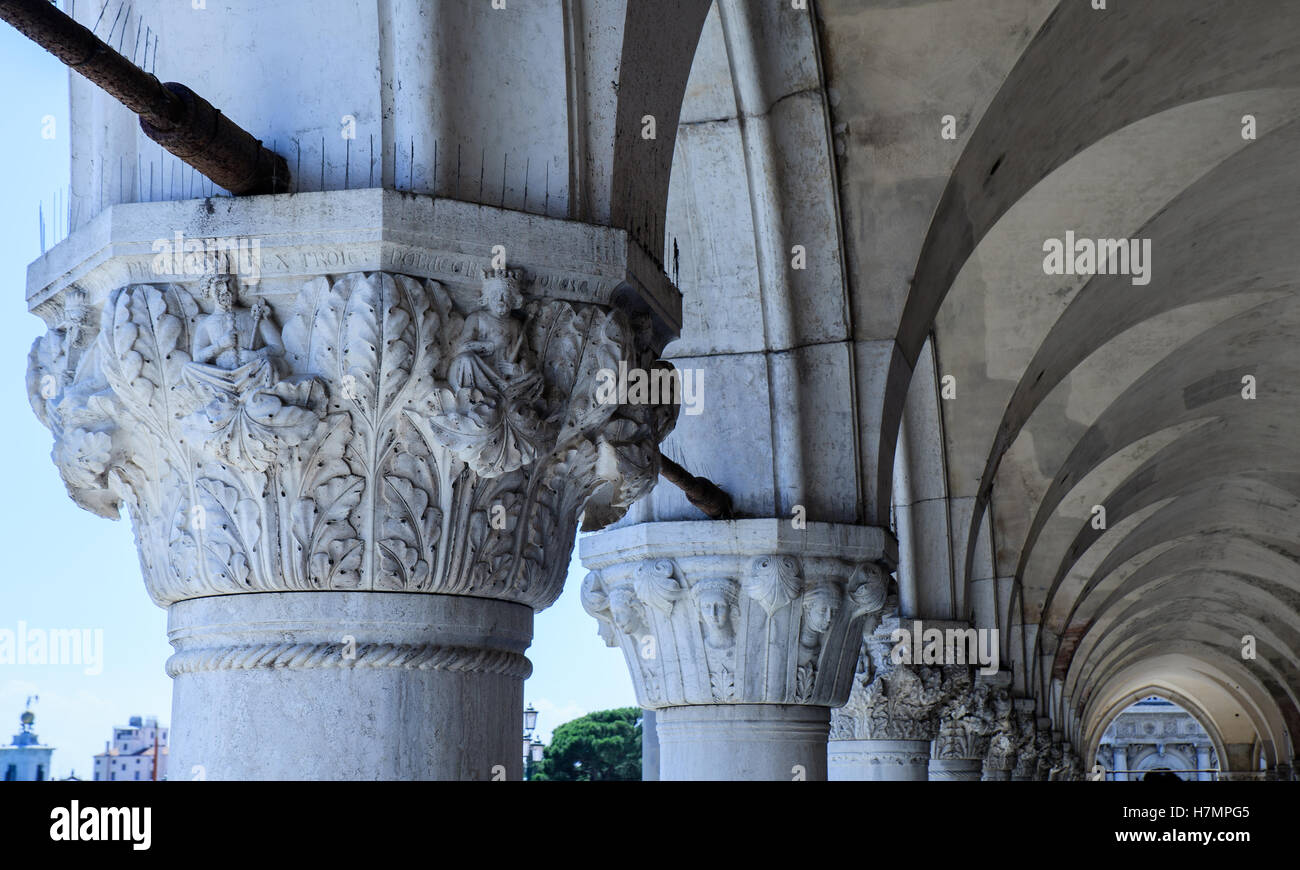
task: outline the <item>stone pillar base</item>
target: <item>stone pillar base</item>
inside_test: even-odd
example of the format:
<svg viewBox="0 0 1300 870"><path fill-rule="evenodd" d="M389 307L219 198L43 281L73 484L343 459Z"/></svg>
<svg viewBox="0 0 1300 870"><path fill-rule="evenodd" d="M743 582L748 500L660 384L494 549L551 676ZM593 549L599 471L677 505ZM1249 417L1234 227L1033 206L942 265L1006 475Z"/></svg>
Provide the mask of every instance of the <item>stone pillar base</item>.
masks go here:
<svg viewBox="0 0 1300 870"><path fill-rule="evenodd" d="M660 775L663 780L791 781L797 779L824 781L827 776L826 742L829 731L829 709L825 707L777 704L723 704L663 708L656 711L656 727L659 741Z"/></svg>
<svg viewBox="0 0 1300 870"><path fill-rule="evenodd" d="M972 758L968 759L931 759L928 768L928 777L930 781L980 781L982 776L982 759Z"/></svg>
<svg viewBox="0 0 1300 870"><path fill-rule="evenodd" d="M829 778L833 781L927 781L930 761L931 742L927 740L899 740L854 739L829 741Z"/></svg>
<svg viewBox="0 0 1300 870"><path fill-rule="evenodd" d="M525 605L483 598L435 594L321 591L227 595L183 600L169 607L169 638L176 651L166 666L175 682L169 772L171 779L246 780L521 780L522 682L532 668L523 654L531 640L533 611Z"/></svg>

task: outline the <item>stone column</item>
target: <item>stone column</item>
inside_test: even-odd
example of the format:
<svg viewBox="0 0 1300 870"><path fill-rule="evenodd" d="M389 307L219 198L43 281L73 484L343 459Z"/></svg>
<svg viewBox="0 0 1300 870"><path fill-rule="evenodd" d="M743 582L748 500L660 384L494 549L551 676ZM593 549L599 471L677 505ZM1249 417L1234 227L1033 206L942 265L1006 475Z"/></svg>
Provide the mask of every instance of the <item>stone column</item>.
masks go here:
<svg viewBox="0 0 1300 870"><path fill-rule="evenodd" d="M965 666L934 666L893 662L894 632L900 627L896 617L890 617L865 639L852 693L846 705L834 712L830 748L831 780L927 781L932 741L937 735L939 712L945 702L970 685L970 670Z"/></svg>
<svg viewBox="0 0 1300 870"><path fill-rule="evenodd" d="M1210 745L1199 745L1195 747L1196 765L1198 769L1196 777L1197 781L1211 781L1213 778L1213 774L1210 770L1211 765L1210 750Z"/></svg>
<svg viewBox="0 0 1300 870"><path fill-rule="evenodd" d="M607 530L580 540L581 560L591 571L584 583L582 601L608 645L622 648L642 707L655 709L662 780L825 780L829 709L846 701L865 620L884 606L888 564L893 558L892 540L881 529L814 523L795 531L788 520L752 520L649 523Z"/></svg>
<svg viewBox="0 0 1300 870"><path fill-rule="evenodd" d="M982 779L985 759L989 751L990 739L998 727L995 693L1006 697L1006 708L1010 708L1008 688L1010 674L1005 672L989 675L974 674L973 681L957 672L954 693L940 709L938 734L932 744L928 775L930 781L978 781Z"/></svg>
<svg viewBox="0 0 1300 870"><path fill-rule="evenodd" d="M601 372L651 367L673 328L675 292L621 232L378 189L213 202L117 206L32 266L31 306L51 326L29 357L32 406L54 434L53 458L77 504L112 519L123 505L132 519L147 590L168 613L174 685L171 768L178 779L520 779L519 737L533 615L560 595L580 511L596 524L616 518L656 481L657 442L671 425L674 406L620 405Z"/></svg>
<svg viewBox="0 0 1300 870"><path fill-rule="evenodd" d="M660 758L656 711L651 709L643 709L642 772L642 781L659 781Z"/></svg>
<svg viewBox="0 0 1300 870"><path fill-rule="evenodd" d="M1128 762L1126 748L1124 745L1117 744L1113 746L1113 777L1114 781L1126 781L1129 779L1128 772Z"/></svg>

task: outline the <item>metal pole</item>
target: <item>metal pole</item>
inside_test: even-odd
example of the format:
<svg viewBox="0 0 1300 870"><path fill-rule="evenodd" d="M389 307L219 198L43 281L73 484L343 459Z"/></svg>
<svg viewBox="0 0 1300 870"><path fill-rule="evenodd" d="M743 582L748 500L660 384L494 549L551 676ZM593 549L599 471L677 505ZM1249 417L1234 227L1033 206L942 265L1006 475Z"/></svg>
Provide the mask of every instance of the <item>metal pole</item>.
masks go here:
<svg viewBox="0 0 1300 870"><path fill-rule="evenodd" d="M689 502L712 519L733 519L733 506L730 496L710 480L694 475L661 452L661 475L682 490Z"/></svg>
<svg viewBox="0 0 1300 870"><path fill-rule="evenodd" d="M0 0L0 17L138 115L142 131L181 160L236 195L288 192L290 175L286 162L184 85L172 82L163 84L152 74L146 73L47 0Z"/></svg>

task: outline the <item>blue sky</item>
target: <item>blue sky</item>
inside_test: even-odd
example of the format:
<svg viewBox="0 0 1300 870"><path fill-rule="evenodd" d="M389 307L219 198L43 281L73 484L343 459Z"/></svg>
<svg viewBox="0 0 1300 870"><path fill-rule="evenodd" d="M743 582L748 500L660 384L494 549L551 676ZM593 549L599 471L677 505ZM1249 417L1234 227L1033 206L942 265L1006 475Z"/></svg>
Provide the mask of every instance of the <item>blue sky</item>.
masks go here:
<svg viewBox="0 0 1300 870"><path fill-rule="evenodd" d="M45 203L48 241L55 192L68 184L68 73L59 62L5 24L0 25L0 170L6 201L0 211L0 292L7 301L0 319L0 419L5 458L5 496L0 499L0 630L18 631L22 622L29 628L103 630L103 672L89 675L81 665L0 664L0 742L9 743L27 696L38 695L36 729L44 743L55 746L53 775L90 777L93 754L102 750L113 725L123 725L131 715L157 715L165 725L171 722L171 684L162 667L171 650L166 640L166 613L149 600L141 579L129 521L107 522L74 506L49 458L51 438L29 409L25 386L26 357L33 340L45 326L25 309L26 265L41 255L37 205ZM540 709L539 726L545 740L556 725L592 710L635 705L635 696L621 653L605 647L577 598L583 570L574 557L565 592L555 606L538 615L530 656L535 672L525 685L525 700ZM54 116L54 139L42 138L45 116Z"/></svg>

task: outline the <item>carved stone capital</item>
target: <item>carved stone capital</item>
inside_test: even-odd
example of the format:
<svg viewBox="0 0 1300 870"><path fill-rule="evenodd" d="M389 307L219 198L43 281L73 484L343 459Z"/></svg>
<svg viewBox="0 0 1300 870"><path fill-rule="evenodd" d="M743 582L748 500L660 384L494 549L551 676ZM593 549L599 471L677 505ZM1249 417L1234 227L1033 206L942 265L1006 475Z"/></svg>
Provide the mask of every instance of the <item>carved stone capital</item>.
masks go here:
<svg viewBox="0 0 1300 870"><path fill-rule="evenodd" d="M954 684L956 691L940 708L938 733L933 744L932 758L945 760L966 759L984 760L991 750L992 739L1002 725L1004 716L1009 720L1011 705L1009 689L977 674L971 683L958 682Z"/></svg>
<svg viewBox="0 0 1300 870"><path fill-rule="evenodd" d="M1013 701L1009 694L1008 679L999 685L993 684L989 697L991 731L988 735L983 767L985 779L1007 779L1016 762L1019 735L1015 718ZM1009 676L1008 672L999 672L998 677Z"/></svg>
<svg viewBox="0 0 1300 870"><path fill-rule="evenodd" d="M1015 718L1017 730L1016 759L1013 770L1013 778L1017 780L1032 780L1036 777L1039 757L1050 742L1050 735L1045 732L1040 736L1033 700L1028 699L1016 699L1015 704Z"/></svg>
<svg viewBox="0 0 1300 870"><path fill-rule="evenodd" d="M214 273L187 283L141 283L112 288L93 306L76 293L65 296L65 310L30 353L28 382L33 408L54 434L53 457L75 502L112 519L124 503L132 518L147 588L159 605L202 596L301 590L371 590L454 594L496 598L544 609L560 594L579 513L610 522L653 485L658 473L657 444L673 425L675 405L620 405L602 396L599 372L654 365L660 348L647 315L630 316L619 308L531 294L524 272L488 270L462 288L386 271L356 272L242 287L233 275Z"/></svg>
<svg viewBox="0 0 1300 870"><path fill-rule="evenodd" d="M900 627L897 618L889 618L862 641L850 696L846 704L832 713L831 739L836 740L870 739L875 740L933 740L938 734L941 710L952 700L970 691L972 677L970 667L963 665L922 665L895 661L891 653L895 646L893 634ZM953 721L965 718L954 706L951 711Z"/></svg>
<svg viewBox="0 0 1300 870"><path fill-rule="evenodd" d="M834 707L847 697L864 620L883 607L889 577L883 563L892 558L891 542L881 529L811 523L797 532L780 520L741 520L737 521L653 523L608 530L579 541L583 562L591 570L582 587L582 602L608 645L623 648L641 706L648 708L720 704L792 704Z"/></svg>

